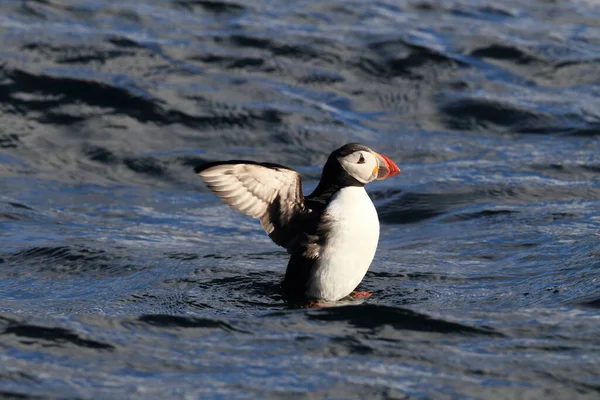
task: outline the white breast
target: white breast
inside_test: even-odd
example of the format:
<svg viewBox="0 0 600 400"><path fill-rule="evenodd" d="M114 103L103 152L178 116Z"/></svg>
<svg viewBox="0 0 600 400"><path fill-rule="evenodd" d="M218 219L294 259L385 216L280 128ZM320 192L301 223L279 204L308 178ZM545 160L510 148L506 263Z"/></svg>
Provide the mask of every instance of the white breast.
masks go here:
<svg viewBox="0 0 600 400"><path fill-rule="evenodd" d="M376 251L379 235L379 222L376 210L366 191L361 187L346 187L335 194L325 211L327 217L331 222L326 244L316 264L308 285L307 296L311 298L328 301L336 301L350 294L359 284L368 270Z"/></svg>

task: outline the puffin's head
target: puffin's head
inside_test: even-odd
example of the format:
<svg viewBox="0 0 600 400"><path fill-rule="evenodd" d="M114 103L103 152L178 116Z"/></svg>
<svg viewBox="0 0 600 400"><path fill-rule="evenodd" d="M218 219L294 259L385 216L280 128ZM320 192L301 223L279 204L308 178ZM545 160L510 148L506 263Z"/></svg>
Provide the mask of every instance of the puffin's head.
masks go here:
<svg viewBox="0 0 600 400"><path fill-rule="evenodd" d="M400 173L400 170L394 162L387 157L376 152L361 144L355 143L349 143L334 151L332 154L346 173L361 183L366 184L374 180L381 180Z"/></svg>

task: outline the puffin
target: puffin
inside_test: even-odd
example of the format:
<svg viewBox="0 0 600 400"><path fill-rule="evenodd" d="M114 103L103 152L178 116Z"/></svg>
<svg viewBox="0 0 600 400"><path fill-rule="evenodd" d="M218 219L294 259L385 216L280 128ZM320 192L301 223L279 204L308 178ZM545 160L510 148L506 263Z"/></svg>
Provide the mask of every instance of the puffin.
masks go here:
<svg viewBox="0 0 600 400"><path fill-rule="evenodd" d="M195 167L194 171L213 193L234 209L252 217L260 219L261 225L274 243L286 249L290 256L280 293L288 300L295 302L334 302L348 297L365 298L371 295L367 292L354 292L368 270L376 252L380 230L378 215L375 206L365 190L365 185L375 180L383 180L400 173L398 166L390 159L359 143L349 143L332 152L324 165L319 183L310 195L304 197L300 174L293 169L273 163L237 160L211 162Z"/></svg>

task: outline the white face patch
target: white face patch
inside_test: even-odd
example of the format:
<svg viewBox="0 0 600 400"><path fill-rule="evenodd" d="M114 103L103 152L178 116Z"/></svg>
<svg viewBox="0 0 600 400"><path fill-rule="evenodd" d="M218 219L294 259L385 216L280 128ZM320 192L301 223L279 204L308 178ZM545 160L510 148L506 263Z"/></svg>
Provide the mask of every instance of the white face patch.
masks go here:
<svg viewBox="0 0 600 400"><path fill-rule="evenodd" d="M374 154L367 150L360 150L343 157L338 157L338 161L345 171L351 176L360 182L366 184L376 179L378 162Z"/></svg>

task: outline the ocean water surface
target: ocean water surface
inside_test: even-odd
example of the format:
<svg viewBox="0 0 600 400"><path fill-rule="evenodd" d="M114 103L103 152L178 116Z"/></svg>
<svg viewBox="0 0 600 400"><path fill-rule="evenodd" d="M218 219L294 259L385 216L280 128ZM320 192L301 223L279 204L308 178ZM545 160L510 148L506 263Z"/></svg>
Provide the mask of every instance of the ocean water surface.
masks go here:
<svg viewBox="0 0 600 400"><path fill-rule="evenodd" d="M0 4L0 397L19 399L277 398L488 399L600 399L600 8L594 1L490 0L325 1L233 0L3 0ZM336 308L294 309L277 294L289 255L270 241L256 221L226 207L194 176L193 167L204 162L240 158L284 164L303 173L305 194L317 185L322 165L331 151L348 142L359 141L395 160L403 174L368 186L382 222L378 253L360 288L374 292L365 302L341 302Z"/></svg>

